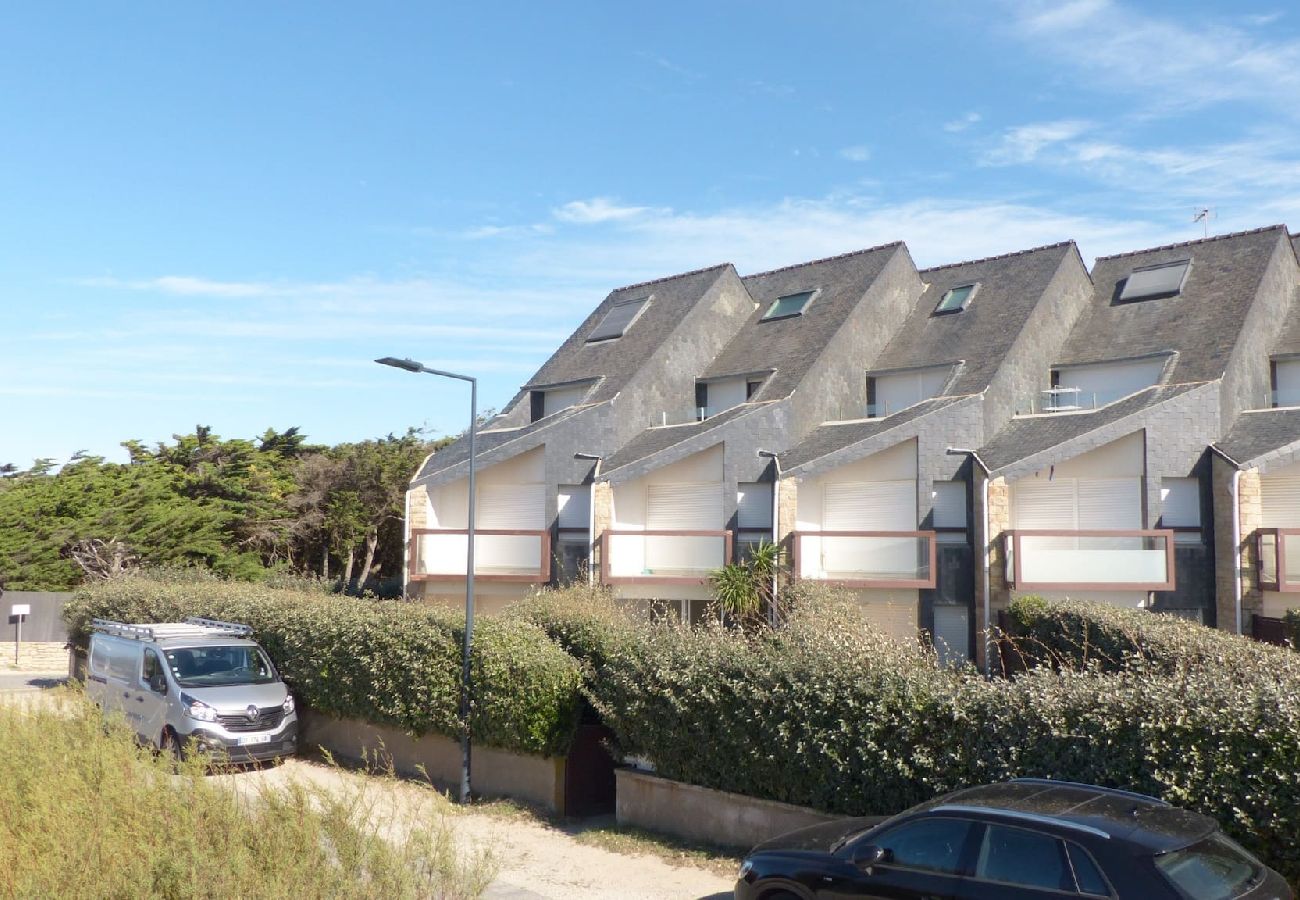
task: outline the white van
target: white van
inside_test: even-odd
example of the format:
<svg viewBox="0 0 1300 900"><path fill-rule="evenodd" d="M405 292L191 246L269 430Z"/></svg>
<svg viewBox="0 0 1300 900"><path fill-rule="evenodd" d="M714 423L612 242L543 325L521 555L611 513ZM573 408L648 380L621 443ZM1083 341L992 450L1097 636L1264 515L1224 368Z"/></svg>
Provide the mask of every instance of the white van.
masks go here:
<svg viewBox="0 0 1300 900"><path fill-rule="evenodd" d="M263 649L249 637L251 629L245 625L192 617L183 623L129 624L93 619L87 670L87 693L108 714L121 712L143 741L178 755L191 752L208 753L237 762L271 759L296 752L298 724L293 698Z"/></svg>

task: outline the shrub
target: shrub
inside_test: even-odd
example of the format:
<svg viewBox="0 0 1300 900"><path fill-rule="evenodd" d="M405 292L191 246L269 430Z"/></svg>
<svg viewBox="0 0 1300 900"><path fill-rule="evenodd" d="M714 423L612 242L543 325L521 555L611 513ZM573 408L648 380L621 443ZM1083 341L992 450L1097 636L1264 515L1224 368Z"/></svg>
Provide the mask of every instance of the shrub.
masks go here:
<svg viewBox="0 0 1300 900"><path fill-rule="evenodd" d="M463 898L480 896L494 876L495 864L481 852L461 853L438 812L446 803L431 791L401 807L385 802L384 785L370 780L367 787L310 787L293 781L283 788L242 783L242 794L222 779L207 778L197 759L173 774L170 760L140 748L120 723L106 728L101 714L80 695L64 696L60 704L26 709L0 704L0 758L16 762L0 781L0 892L7 897L148 897ZM392 845L381 836L405 830L405 840Z"/></svg>
<svg viewBox="0 0 1300 900"><path fill-rule="evenodd" d="M66 606L64 614L75 642L85 645L92 616L137 623L176 621L196 615L248 623L300 700L316 711L391 725L413 732L458 736L463 616L449 610L403 602L362 600L307 591L278 590L255 584L135 575L83 587ZM473 664L474 692L472 731L475 741L517 752L564 756L572 738L580 707L581 666L546 637L541 629L525 621L484 619L476 623Z"/></svg>

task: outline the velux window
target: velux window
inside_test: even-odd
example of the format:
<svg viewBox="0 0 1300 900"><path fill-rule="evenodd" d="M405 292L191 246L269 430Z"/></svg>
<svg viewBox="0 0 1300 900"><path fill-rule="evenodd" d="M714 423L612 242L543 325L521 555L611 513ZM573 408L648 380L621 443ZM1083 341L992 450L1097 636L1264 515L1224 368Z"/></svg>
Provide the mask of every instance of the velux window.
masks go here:
<svg viewBox="0 0 1300 900"><path fill-rule="evenodd" d="M944 293L934 310L934 315L943 314L962 312L972 299L979 285L973 283L954 287Z"/></svg>
<svg viewBox="0 0 1300 900"><path fill-rule="evenodd" d="M1132 271L1126 280L1119 298L1121 302L1141 300L1176 295L1181 291L1190 267L1190 258L1167 263L1137 268Z"/></svg>
<svg viewBox="0 0 1300 900"><path fill-rule="evenodd" d="M586 342L595 342L620 338L639 316L652 298L646 296L617 302L608 311L588 337Z"/></svg>
<svg viewBox="0 0 1300 900"><path fill-rule="evenodd" d="M762 321L785 318L801 315L813 299L817 291L806 291L778 297L763 316Z"/></svg>

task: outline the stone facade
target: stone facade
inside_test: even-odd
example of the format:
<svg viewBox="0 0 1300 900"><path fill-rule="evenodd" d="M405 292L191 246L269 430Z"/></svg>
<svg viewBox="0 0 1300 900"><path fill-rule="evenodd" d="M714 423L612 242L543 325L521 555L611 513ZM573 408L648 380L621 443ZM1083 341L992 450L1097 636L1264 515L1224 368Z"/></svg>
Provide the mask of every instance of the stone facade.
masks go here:
<svg viewBox="0 0 1300 900"><path fill-rule="evenodd" d="M1237 628L1236 591L1240 584L1242 609L1241 626L1243 632L1250 634L1253 614L1263 612L1263 596L1258 583L1255 531L1261 526L1261 487L1259 469L1241 469L1237 485L1236 506L1239 516L1238 544L1233 544L1233 504L1232 481L1237 469L1221 457L1215 456L1212 467L1215 549L1215 586L1218 628L1235 632ZM1238 548L1240 552L1240 569L1235 568Z"/></svg>

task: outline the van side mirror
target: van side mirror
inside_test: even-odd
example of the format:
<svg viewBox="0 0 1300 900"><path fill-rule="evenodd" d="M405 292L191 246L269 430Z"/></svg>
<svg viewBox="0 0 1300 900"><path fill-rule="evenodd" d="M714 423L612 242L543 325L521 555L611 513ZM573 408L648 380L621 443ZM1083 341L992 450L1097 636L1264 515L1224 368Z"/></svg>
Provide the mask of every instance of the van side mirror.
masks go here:
<svg viewBox="0 0 1300 900"><path fill-rule="evenodd" d="M893 854L889 849L875 845L868 844L856 849L853 854L852 861L854 865L868 870L876 864L891 862Z"/></svg>
<svg viewBox="0 0 1300 900"><path fill-rule="evenodd" d="M167 691L167 684L164 674L160 672L156 672L150 679L149 684L151 690L156 693L165 694Z"/></svg>

